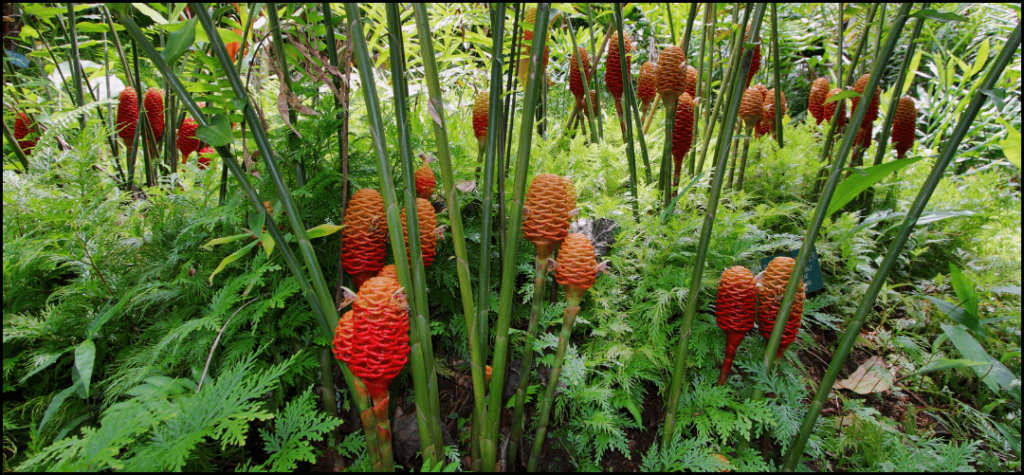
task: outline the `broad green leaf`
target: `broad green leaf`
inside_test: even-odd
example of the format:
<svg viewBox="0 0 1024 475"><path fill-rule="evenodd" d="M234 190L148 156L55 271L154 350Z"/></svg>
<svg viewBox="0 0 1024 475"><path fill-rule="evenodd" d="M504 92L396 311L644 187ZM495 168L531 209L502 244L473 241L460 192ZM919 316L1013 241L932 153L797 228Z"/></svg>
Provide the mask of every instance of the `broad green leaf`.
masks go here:
<svg viewBox="0 0 1024 475"><path fill-rule="evenodd" d="M923 158L921 157L890 161L881 165L860 169L863 174L857 173L852 174L838 185L833 198L828 208L827 215L833 214L870 187L901 169L919 161Z"/></svg>
<svg viewBox="0 0 1024 475"><path fill-rule="evenodd" d="M229 264L237 260L249 252L260 241L253 241L253 242L240 249L228 256L224 258L210 276L209 279L210 284L213 285L213 280L214 276L224 269Z"/></svg>
<svg viewBox="0 0 1024 475"><path fill-rule="evenodd" d="M951 282L959 302L959 306L963 308L966 312L978 319L978 312L979 302L974 283L961 270L951 263L949 264L950 272Z"/></svg>
<svg viewBox="0 0 1024 475"><path fill-rule="evenodd" d="M261 245L265 252L267 257L270 257L274 249L276 242L270 233L264 233L261 239Z"/></svg>
<svg viewBox="0 0 1024 475"><path fill-rule="evenodd" d="M906 95L916 75L922 56L922 51L918 50L912 59L907 72L907 75L901 88L901 96Z"/></svg>
<svg viewBox="0 0 1024 475"><path fill-rule="evenodd" d="M43 355L39 355L35 358L37 362L35 364L34 368L26 375L19 380L19 383L23 383L36 374L54 364L66 351L70 350L70 347L62 351Z"/></svg>
<svg viewBox="0 0 1024 475"><path fill-rule="evenodd" d="M988 38L986 38L979 47L975 61L970 70L970 76L973 76L983 70L988 58L990 47L990 43Z"/></svg>
<svg viewBox="0 0 1024 475"><path fill-rule="evenodd" d="M826 100L823 104L835 102L842 100L855 98L860 97L860 94L853 90L845 90L841 92L834 95Z"/></svg>
<svg viewBox="0 0 1024 475"><path fill-rule="evenodd" d="M1018 429L1016 432L1011 428L999 423L992 423L1007 441L1011 448L1017 456L1019 461L1021 457L1021 438L1018 423Z"/></svg>
<svg viewBox="0 0 1024 475"><path fill-rule="evenodd" d="M959 306L938 297L929 295L923 297L934 304L945 314L958 323L970 329L976 333L982 335L987 334L986 330L981 326L980 322L976 316L969 313Z"/></svg>
<svg viewBox="0 0 1024 475"><path fill-rule="evenodd" d="M80 22L75 26L79 33L98 33L109 32L110 30L109 26L104 23ZM114 29L118 31L123 31L124 27L114 22Z"/></svg>
<svg viewBox="0 0 1024 475"><path fill-rule="evenodd" d="M161 14L146 4L144 3L133 3L132 5L142 13L151 19L156 23L160 25L168 24L168 22Z"/></svg>
<svg viewBox="0 0 1024 475"><path fill-rule="evenodd" d="M76 347L75 354L75 366L81 378L82 383L84 386L86 397L88 397L91 378L94 368L96 353L96 347L92 339L87 339Z"/></svg>
<svg viewBox="0 0 1024 475"><path fill-rule="evenodd" d="M923 18L945 23L956 21L960 22L968 20L963 16L948 12L942 12L932 9L923 9L912 13L909 16L913 18Z"/></svg>
<svg viewBox="0 0 1024 475"><path fill-rule="evenodd" d="M228 116L221 114L217 114L212 117L208 126L201 126L196 129L196 137L202 141L214 147L225 146L232 144L234 139L231 129L231 123Z"/></svg>
<svg viewBox="0 0 1024 475"><path fill-rule="evenodd" d="M981 362L964 359L952 359L942 358L929 363L924 367L910 374L903 378L904 379L931 373L988 364Z"/></svg>
<svg viewBox="0 0 1024 475"><path fill-rule="evenodd" d="M997 394L1010 387L1017 378L1008 368L987 353L978 341L966 331L965 327L958 325L942 324L941 326L944 332L957 349L967 359L982 362L986 364L971 367L975 372L991 390Z"/></svg>
<svg viewBox="0 0 1024 475"><path fill-rule="evenodd" d="M1006 286L1008 287L996 287L991 289L990 292L1001 293L1009 293L1014 294L1021 297L1021 286L1012 287Z"/></svg>
<svg viewBox="0 0 1024 475"><path fill-rule="evenodd" d="M58 411L65 401L80 385L77 384L65 389L53 397L45 412L42 420L38 428L40 432Z"/></svg>
<svg viewBox="0 0 1024 475"><path fill-rule="evenodd" d="M112 306L109 302L101 309L99 315L92 320L87 328L88 339L94 338L104 324L111 320L114 317L121 314L123 308L127 304L131 297L130 293L126 293L117 304Z"/></svg>
<svg viewBox="0 0 1024 475"><path fill-rule="evenodd" d="M22 25L20 35L22 39L38 38L39 36L38 32L33 28L27 25Z"/></svg>
<svg viewBox="0 0 1024 475"><path fill-rule="evenodd" d="M243 233L241 234L214 239L205 244L201 247L207 250L212 250L213 247L217 245L224 244L236 241L252 235L249 233Z"/></svg>
<svg viewBox="0 0 1024 475"><path fill-rule="evenodd" d="M307 230L307 235L309 239L313 239L326 236L332 234L336 232L344 227L344 225L323 224Z"/></svg>
<svg viewBox="0 0 1024 475"><path fill-rule="evenodd" d="M169 35L168 42L162 53L164 59L169 65L173 66L175 61L181 56L195 43L196 37L196 26L198 22L198 18L194 18L182 24L183 26Z"/></svg>
<svg viewBox="0 0 1024 475"><path fill-rule="evenodd" d="M1007 160L1019 169L1021 169L1021 133L1000 117L999 120L1007 130L1007 138L1000 141L999 144Z"/></svg>

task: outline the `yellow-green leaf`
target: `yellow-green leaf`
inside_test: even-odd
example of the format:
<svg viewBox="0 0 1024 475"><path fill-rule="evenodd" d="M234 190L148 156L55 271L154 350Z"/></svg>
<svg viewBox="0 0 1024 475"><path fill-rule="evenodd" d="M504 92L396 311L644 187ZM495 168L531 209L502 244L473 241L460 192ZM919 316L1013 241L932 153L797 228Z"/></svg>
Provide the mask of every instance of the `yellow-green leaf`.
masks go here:
<svg viewBox="0 0 1024 475"><path fill-rule="evenodd" d="M984 69L984 67L987 62L990 46L989 40L986 38L979 47L975 61L970 70L969 76L973 76Z"/></svg>
<svg viewBox="0 0 1024 475"><path fill-rule="evenodd" d="M223 270L227 265L237 260L243 256L256 245L260 241L254 241L228 256L223 259L218 266L210 276L209 279L211 286L213 285L213 277Z"/></svg>
<svg viewBox="0 0 1024 475"><path fill-rule="evenodd" d="M214 239L205 244L201 247L208 250L212 250L213 246L224 244L236 241L251 235L252 234L246 233Z"/></svg>
<svg viewBox="0 0 1024 475"><path fill-rule="evenodd" d="M344 225L323 224L313 228L307 230L307 235L309 239L313 239L326 236L332 234L336 232L344 227Z"/></svg>

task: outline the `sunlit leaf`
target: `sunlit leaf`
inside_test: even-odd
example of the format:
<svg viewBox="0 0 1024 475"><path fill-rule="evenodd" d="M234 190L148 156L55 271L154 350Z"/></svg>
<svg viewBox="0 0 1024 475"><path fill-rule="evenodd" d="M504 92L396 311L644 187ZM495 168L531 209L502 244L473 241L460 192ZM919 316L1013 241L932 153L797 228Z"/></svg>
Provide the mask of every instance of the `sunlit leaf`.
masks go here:
<svg viewBox="0 0 1024 475"><path fill-rule="evenodd" d="M323 224L307 230L307 235L309 239L313 239L326 236L332 234L336 232L344 227L344 225Z"/></svg>
<svg viewBox="0 0 1024 475"><path fill-rule="evenodd" d="M196 137L202 141L212 146L216 147L230 145L234 140L229 117L223 114L213 115L210 121L210 125L198 127L196 131Z"/></svg>
<svg viewBox="0 0 1024 475"><path fill-rule="evenodd" d="M839 184L829 205L827 215L832 215L873 185L890 176L897 171L921 160L922 156L914 158L890 161L881 165L856 170L863 173L854 173Z"/></svg>
<svg viewBox="0 0 1024 475"><path fill-rule="evenodd" d="M169 35L168 41L166 46L162 53L165 61L171 65L191 47L195 43L196 35L196 26L198 22L197 17L182 24L183 26Z"/></svg>
<svg viewBox="0 0 1024 475"><path fill-rule="evenodd" d="M82 383L84 386L86 396L88 397L91 379L94 367L96 354L96 347L92 339L87 339L76 347L75 352L75 366L81 378Z"/></svg>

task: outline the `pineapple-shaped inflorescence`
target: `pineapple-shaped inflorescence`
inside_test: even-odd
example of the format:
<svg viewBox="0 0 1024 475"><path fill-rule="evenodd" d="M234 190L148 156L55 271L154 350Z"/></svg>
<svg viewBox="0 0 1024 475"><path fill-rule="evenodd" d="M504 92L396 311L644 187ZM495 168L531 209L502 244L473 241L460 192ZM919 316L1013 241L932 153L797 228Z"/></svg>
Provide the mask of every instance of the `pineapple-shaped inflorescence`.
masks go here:
<svg viewBox="0 0 1024 475"><path fill-rule="evenodd" d="M389 277L393 278L397 280L398 279L396 266L393 264L386 265L378 272L377 277Z"/></svg>
<svg viewBox="0 0 1024 475"><path fill-rule="evenodd" d="M364 381L368 393L376 403L387 397L388 387L407 362L410 350L408 337L409 325L408 309L401 294L402 290L397 280L389 277L372 277L359 289L349 318L343 316L339 321L334 340L334 354L346 363L351 372Z"/></svg>
<svg viewBox="0 0 1024 475"><path fill-rule="evenodd" d="M428 164L432 161L429 156L422 154L421 156L424 161L424 165L415 171L414 175L415 187L418 198L429 200L436 188L436 181L435 174Z"/></svg>
<svg viewBox="0 0 1024 475"><path fill-rule="evenodd" d="M760 121L756 127L756 136L761 136L770 133L774 136L775 132L775 117L776 113L775 94L775 89L768 90L764 100L764 112ZM787 105L784 93L780 91L781 107L780 115L784 115L787 111Z"/></svg>
<svg viewBox="0 0 1024 475"><path fill-rule="evenodd" d="M209 146L205 146L199 151L197 161L198 168L201 170L207 169L211 162L212 157L217 153L214 148Z"/></svg>
<svg viewBox="0 0 1024 475"><path fill-rule="evenodd" d="M195 134L198 127L197 123L191 118L185 118L178 130L178 135L176 143L178 149L181 156L182 164L187 163L188 157L191 153L198 151L200 147L200 142Z"/></svg>
<svg viewBox="0 0 1024 475"><path fill-rule="evenodd" d="M697 83L699 75L697 69L691 65L686 65L684 69L685 88L685 93L689 94L692 98L696 99L697 95Z"/></svg>
<svg viewBox="0 0 1024 475"><path fill-rule="evenodd" d="M916 107L913 99L907 96L900 98L894 115L893 124L891 135L892 142L897 154L898 159L904 158L905 154L912 146L915 140L916 134Z"/></svg>
<svg viewBox="0 0 1024 475"><path fill-rule="evenodd" d="M116 121L119 136L123 141L127 149L131 149L133 143L138 117L138 105L137 94L134 88L127 87L120 93Z"/></svg>
<svg viewBox="0 0 1024 475"><path fill-rule="evenodd" d="M376 190L365 188L356 192L347 205L342 234L342 252L341 259L343 269L352 276L358 290L367 279L377 274L384 265L386 250L387 225L383 198Z"/></svg>
<svg viewBox="0 0 1024 475"><path fill-rule="evenodd" d="M532 182L529 188L523 210L523 233L526 238L535 244L538 259L545 259L550 258L556 246L563 241L568 233L569 223L569 206L565 183L562 177L552 174L539 174Z"/></svg>
<svg viewBox="0 0 1024 475"><path fill-rule="evenodd" d="M873 122L878 118L880 90L877 87L868 105L867 111L860 128L867 130L864 133L864 139L856 142L866 149L870 145L871 137L871 130L873 126ZM871 74L863 74L857 81L854 86L854 91L863 95L867 85L871 78ZM852 99L851 110L856 111L860 97L856 97Z"/></svg>
<svg viewBox="0 0 1024 475"><path fill-rule="evenodd" d="M837 130L846 125L848 118L846 114L845 104L845 100L841 100L832 102L827 101L834 96L843 90L839 88L834 88L828 92L825 98L825 102L823 105L824 120L831 121L835 113L837 106L839 109L839 115L836 126Z"/></svg>
<svg viewBox="0 0 1024 475"><path fill-rule="evenodd" d="M752 58L745 86L749 87L751 80L760 68L761 62L761 45L757 44L754 49ZM744 42L752 42L748 39L751 27L751 26L748 26L744 37ZM756 38L753 42L757 42L760 40Z"/></svg>
<svg viewBox="0 0 1024 475"><path fill-rule="evenodd" d="M16 141L26 155L30 155L36 145L36 141L31 139L26 138L29 134L35 132L34 127L29 126L30 122L27 116L23 113L19 112L17 117L15 119L14 133Z"/></svg>
<svg viewBox="0 0 1024 475"><path fill-rule="evenodd" d="M756 280L757 285L758 327L759 334L765 338L770 338L778 315L784 293L795 264L795 259L788 257L776 257ZM800 328L805 297L805 286L801 280L776 356L780 357L795 340Z"/></svg>
<svg viewBox="0 0 1024 475"><path fill-rule="evenodd" d="M642 104L642 111L646 113L652 102L656 97L657 93L656 74L656 65L651 62L646 62L642 64L638 77L637 93L638 97Z"/></svg>
<svg viewBox="0 0 1024 475"><path fill-rule="evenodd" d="M829 83L827 78L820 77L813 82L809 93L808 102L808 110L812 117L816 120L816 124L820 125L822 121L826 120L824 109L824 102L829 91Z"/></svg>
<svg viewBox="0 0 1024 475"><path fill-rule="evenodd" d="M578 197L576 189L571 179L567 176L561 178L563 178L565 184L568 207L570 213L577 208L577 201Z"/></svg>
<svg viewBox="0 0 1024 475"><path fill-rule="evenodd" d="M417 198L416 205L417 220L419 228L421 252L423 257L423 262L424 266L429 266L435 257L437 234L436 235L437 221L433 206L426 200L421 198ZM409 233L407 223L405 207L401 213L401 219L406 245L407 256L411 259L411 249L409 246Z"/></svg>
<svg viewBox="0 0 1024 475"><path fill-rule="evenodd" d="M690 150L693 140L694 112L693 100L689 93L683 93L677 101L677 110L673 125L672 150L674 164L673 189L678 186L681 174L682 163L685 157Z"/></svg>
<svg viewBox="0 0 1024 475"><path fill-rule="evenodd" d="M736 351L746 334L753 328L756 317L756 304L757 290L753 274L743 266L736 266L724 271L720 279L716 303L716 317L719 327L726 333L727 343L723 364L718 384L723 386L730 371Z"/></svg>
<svg viewBox="0 0 1024 475"><path fill-rule="evenodd" d="M148 121L155 137L158 142L161 138L164 130L164 116L163 93L161 90L154 87L147 88L144 100L144 105Z"/></svg>
<svg viewBox="0 0 1024 475"><path fill-rule="evenodd" d="M683 51L677 46L674 45L666 47L659 58L656 77L657 90L666 104L670 104L678 99L679 96L685 92L685 74L681 68L685 58Z"/></svg>
<svg viewBox="0 0 1024 475"><path fill-rule="evenodd" d="M622 75L624 66L627 80L629 80L630 68L630 52L632 48L630 39L627 35L622 39L625 46L624 56L626 61L624 65L620 61L620 57L619 38L618 33L613 33L609 38L605 80L608 89L616 102L621 101L623 90L623 80Z"/></svg>
<svg viewBox="0 0 1024 475"><path fill-rule="evenodd" d="M589 90L590 77L591 75L589 54L586 49L582 47L578 47L578 53L570 56L569 61L569 85L570 91L576 99L577 106L582 110L585 99L584 93ZM585 72L581 75L579 66L581 60Z"/></svg>
<svg viewBox="0 0 1024 475"><path fill-rule="evenodd" d="M474 103L473 110L472 119L474 134L481 146L486 139L488 130L489 110L489 91L481 91L477 96Z"/></svg>
<svg viewBox="0 0 1024 475"><path fill-rule="evenodd" d="M747 88L742 95L739 111L739 118L743 121L745 129L748 133L761 119L764 112L764 97L756 88Z"/></svg>
<svg viewBox="0 0 1024 475"><path fill-rule="evenodd" d="M590 106L584 98L582 105L582 107L588 117L591 115L591 105L596 108L598 107L597 102L597 95L595 90L590 90Z"/></svg>
<svg viewBox="0 0 1024 475"><path fill-rule="evenodd" d="M584 294L595 282L598 271L598 265L593 246L588 237L580 233L571 233L566 236L558 252L557 263L555 274L556 281L565 288L566 298L570 307L578 307Z"/></svg>

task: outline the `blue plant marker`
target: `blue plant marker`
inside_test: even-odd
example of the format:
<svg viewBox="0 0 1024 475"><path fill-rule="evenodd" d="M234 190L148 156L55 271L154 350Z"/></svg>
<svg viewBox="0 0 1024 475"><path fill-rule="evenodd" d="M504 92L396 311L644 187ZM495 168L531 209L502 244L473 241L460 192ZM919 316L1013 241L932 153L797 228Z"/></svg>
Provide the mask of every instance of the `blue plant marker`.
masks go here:
<svg viewBox="0 0 1024 475"><path fill-rule="evenodd" d="M30 64L27 58L23 55L4 49L5 53L11 64L21 69L28 67Z"/></svg>
<svg viewBox="0 0 1024 475"><path fill-rule="evenodd" d="M803 279L806 289L806 293L810 293L824 288L823 278L816 250L816 247L812 247L811 254L804 271ZM776 257L784 256L796 259L800 249L794 249L794 250L774 256L762 258L760 262L762 269L766 268L771 261Z"/></svg>

